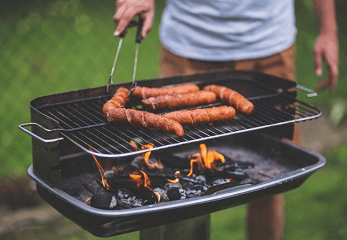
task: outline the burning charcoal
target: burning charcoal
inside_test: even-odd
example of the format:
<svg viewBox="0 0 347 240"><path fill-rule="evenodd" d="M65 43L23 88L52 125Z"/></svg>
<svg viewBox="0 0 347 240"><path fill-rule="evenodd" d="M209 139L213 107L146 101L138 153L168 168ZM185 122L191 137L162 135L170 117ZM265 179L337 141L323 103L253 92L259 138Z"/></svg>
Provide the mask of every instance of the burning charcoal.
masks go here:
<svg viewBox="0 0 347 240"><path fill-rule="evenodd" d="M159 194L161 199L163 198L166 192L164 189L157 187L158 188L154 188L153 191Z"/></svg>
<svg viewBox="0 0 347 240"><path fill-rule="evenodd" d="M158 159L167 167L183 169L189 169L189 164L188 157L180 157L175 155L169 154L165 154L157 152L155 153L153 152L152 154ZM187 174L189 172L188 170Z"/></svg>
<svg viewBox="0 0 347 240"><path fill-rule="evenodd" d="M179 182L175 183L167 182L165 185L165 189L174 188L174 187L179 188L183 187L182 186Z"/></svg>
<svg viewBox="0 0 347 240"><path fill-rule="evenodd" d="M179 177L181 181L184 181L187 185L204 184L206 183L206 178L204 176L200 175L196 177L189 177L181 176Z"/></svg>
<svg viewBox="0 0 347 240"><path fill-rule="evenodd" d="M207 187L202 185L196 185L186 190L186 194L187 198L192 198L200 196L207 190Z"/></svg>
<svg viewBox="0 0 347 240"><path fill-rule="evenodd" d="M204 184L206 183L206 179L205 176L201 175L200 175L195 178L199 183Z"/></svg>
<svg viewBox="0 0 347 240"><path fill-rule="evenodd" d="M94 194L90 200L90 205L97 208L104 209L113 209L117 206L117 202L116 195L110 192L102 192L100 193Z"/></svg>
<svg viewBox="0 0 347 240"><path fill-rule="evenodd" d="M141 199L136 198L132 192L126 189L122 188L120 188L119 190L118 188L117 199L119 207L126 209L132 208L135 207L139 207L144 205L143 200Z"/></svg>
<svg viewBox="0 0 347 240"><path fill-rule="evenodd" d="M165 201L170 201L177 200L186 199L186 192L183 188L175 187L170 187L166 192L163 197Z"/></svg>
<svg viewBox="0 0 347 240"><path fill-rule="evenodd" d="M153 204L158 202L158 199L154 192L150 189L146 187L140 187L138 188L134 188L130 189L135 193L135 196L139 199L143 199L143 205L148 205Z"/></svg>
<svg viewBox="0 0 347 240"><path fill-rule="evenodd" d="M239 181L243 180L249 177L248 173L246 172L248 171L225 171L226 175L230 178L235 179L233 180Z"/></svg>
<svg viewBox="0 0 347 240"><path fill-rule="evenodd" d="M228 179L218 179L214 181L213 180L212 186L214 186L224 184L230 182L230 180Z"/></svg>

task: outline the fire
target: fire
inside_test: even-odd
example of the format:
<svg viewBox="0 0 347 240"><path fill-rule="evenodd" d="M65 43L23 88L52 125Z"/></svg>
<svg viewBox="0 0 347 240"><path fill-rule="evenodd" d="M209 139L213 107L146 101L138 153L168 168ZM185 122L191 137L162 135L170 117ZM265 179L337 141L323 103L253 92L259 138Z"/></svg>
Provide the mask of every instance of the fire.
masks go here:
<svg viewBox="0 0 347 240"><path fill-rule="evenodd" d="M220 170L219 168L215 166L215 162L219 160L223 163L225 162L225 159L223 155L219 153L214 150L208 150L205 144L200 144L200 153L197 153L192 156L190 162L190 172L186 175L190 177L193 173L194 168L194 164L197 164L199 170L204 169L213 169L217 171L221 171Z"/></svg>
<svg viewBox="0 0 347 240"><path fill-rule="evenodd" d="M101 180L104 188L107 190L111 189L110 188L110 186L107 182L107 181L104 176L105 171L104 170L97 159L94 155L92 155L97 167L99 171L101 176ZM92 151L91 149L88 150Z"/></svg>
<svg viewBox="0 0 347 240"><path fill-rule="evenodd" d="M176 171L175 174L176 178L174 180L168 179L166 180L172 183L178 183L180 179L179 180L180 171Z"/></svg>
<svg viewBox="0 0 347 240"><path fill-rule="evenodd" d="M130 143L130 144L133 148L133 150L137 150L138 148L136 142L135 142L131 140Z"/></svg>
<svg viewBox="0 0 347 240"><path fill-rule="evenodd" d="M149 162L150 154L151 156L151 151L149 151L144 154L144 160L147 166L151 167L149 168L154 168L163 169L163 167L160 161L160 160L157 162L153 163L153 164ZM155 144L150 143L142 146L141 147L142 150L149 149L153 149L154 145Z"/></svg>
<svg viewBox="0 0 347 240"><path fill-rule="evenodd" d="M133 174L129 174L130 178L132 178L136 183L138 188L139 187L142 185L142 178L141 180L142 176L140 174L134 173Z"/></svg>
<svg viewBox="0 0 347 240"><path fill-rule="evenodd" d="M143 185L146 189L147 188L156 195L158 202L160 202L160 194L156 192L150 187L151 185L151 184L150 180L148 176L144 171L140 170L141 174L135 172L131 174L129 174L130 178L132 178L136 183L138 188L139 187ZM143 175L143 179L142 181L142 177Z"/></svg>
<svg viewBox="0 0 347 240"><path fill-rule="evenodd" d="M151 151L147 151L140 157L138 157L138 161L142 159L143 159L145 163L148 167L153 169L154 168L163 169L163 165L161 164L160 160L156 161L153 163L152 163L149 161L151 153ZM145 150L149 149L149 150L154 148L154 144L153 143L149 143L141 146L141 150ZM136 142L135 142L131 140L130 143L134 150L138 150L138 146L137 146Z"/></svg>

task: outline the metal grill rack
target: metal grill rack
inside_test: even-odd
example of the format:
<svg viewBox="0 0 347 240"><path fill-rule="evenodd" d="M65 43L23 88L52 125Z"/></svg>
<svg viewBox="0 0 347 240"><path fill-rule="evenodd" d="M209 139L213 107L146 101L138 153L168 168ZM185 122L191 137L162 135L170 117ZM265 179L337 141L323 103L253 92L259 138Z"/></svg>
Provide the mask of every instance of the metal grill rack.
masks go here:
<svg viewBox="0 0 347 240"><path fill-rule="evenodd" d="M241 93L254 103L255 109L253 113L248 116L238 112L232 120L215 123L211 125L206 124L193 126L184 126L185 133L183 137L179 137L175 135L161 131L156 131L138 127L119 125L106 122L105 118L101 110L104 103L111 98L111 95L107 96L88 98L80 100L44 105L38 108L39 111L58 122L60 127L59 131L64 138L68 139L85 151L96 156L112 158L128 156L148 151L147 149L135 149L130 143L132 140L140 146L151 143L155 145L152 151L199 141L205 141L213 138L227 136L233 134L255 130L318 118L321 114L320 110L314 106L298 100L285 92L265 86L253 81L236 81L225 81L221 80L212 82L215 84L221 84L231 88ZM134 103L127 108L142 109L141 105ZM202 107L209 107L224 104L218 101L217 103ZM205 82L198 84L200 88L211 83Z"/></svg>

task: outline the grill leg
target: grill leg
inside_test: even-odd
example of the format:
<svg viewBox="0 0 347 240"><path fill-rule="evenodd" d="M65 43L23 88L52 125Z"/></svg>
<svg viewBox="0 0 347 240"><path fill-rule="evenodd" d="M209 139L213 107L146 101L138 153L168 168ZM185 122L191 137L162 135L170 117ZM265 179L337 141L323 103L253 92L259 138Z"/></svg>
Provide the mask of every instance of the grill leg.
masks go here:
<svg viewBox="0 0 347 240"><path fill-rule="evenodd" d="M143 230L140 231L140 240L175 240L179 239L200 240L210 240L210 214L173 223Z"/></svg>

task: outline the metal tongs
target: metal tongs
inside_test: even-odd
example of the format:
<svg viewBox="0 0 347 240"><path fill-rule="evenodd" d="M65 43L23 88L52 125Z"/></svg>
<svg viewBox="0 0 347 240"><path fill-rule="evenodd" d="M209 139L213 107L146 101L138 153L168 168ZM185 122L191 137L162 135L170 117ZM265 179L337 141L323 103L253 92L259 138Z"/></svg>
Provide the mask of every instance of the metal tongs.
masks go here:
<svg viewBox="0 0 347 240"><path fill-rule="evenodd" d="M129 27L136 26L137 24L137 32L135 42L136 40L136 45L135 56L133 74L132 80L132 84L129 90L129 97L131 94L135 89L137 85L135 81L137 66L138 55L139 49L139 44L141 43L142 39L141 35L143 24L143 20L139 15L138 17L138 21L131 21L129 25ZM113 84L113 79L114 71L118 58L119 53L122 45L123 40L127 32L127 28L120 34L119 38L120 37L116 54L113 64L110 76L108 82L106 90L109 92L110 85Z"/></svg>

